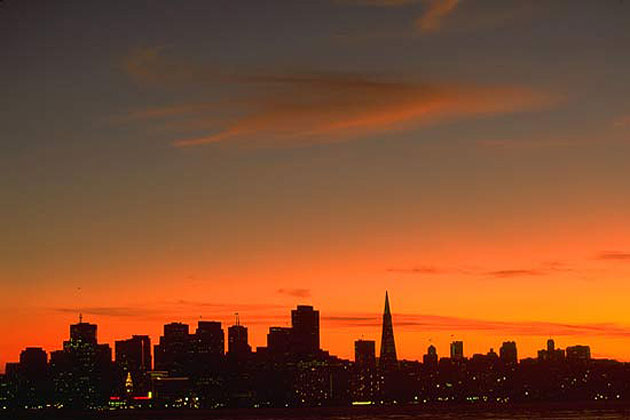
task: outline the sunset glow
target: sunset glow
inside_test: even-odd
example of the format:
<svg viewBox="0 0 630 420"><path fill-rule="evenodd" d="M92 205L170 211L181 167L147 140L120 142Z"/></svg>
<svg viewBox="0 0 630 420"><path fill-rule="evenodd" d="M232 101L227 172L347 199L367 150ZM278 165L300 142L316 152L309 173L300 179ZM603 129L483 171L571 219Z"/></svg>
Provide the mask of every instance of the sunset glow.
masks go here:
<svg viewBox="0 0 630 420"><path fill-rule="evenodd" d="M109 343L138 334L149 334L154 344L168 321L220 320L227 329L238 311L253 348L265 345L269 326L288 326L292 307L311 304L321 313L321 346L332 354L352 359L355 339L380 340L383 297L388 290L399 359L421 359L430 343L445 357L451 340L464 340L464 354L484 353L508 340L517 341L519 358L533 357L551 336L559 347L588 343L595 357L630 361L630 77L630 3L615 1L510 2L353 0L208 2L192 1L178 7L166 2L6 2L0 5L3 91L1 98L0 209L0 371L29 345L58 350L81 313L87 322L98 324L98 341Z"/></svg>

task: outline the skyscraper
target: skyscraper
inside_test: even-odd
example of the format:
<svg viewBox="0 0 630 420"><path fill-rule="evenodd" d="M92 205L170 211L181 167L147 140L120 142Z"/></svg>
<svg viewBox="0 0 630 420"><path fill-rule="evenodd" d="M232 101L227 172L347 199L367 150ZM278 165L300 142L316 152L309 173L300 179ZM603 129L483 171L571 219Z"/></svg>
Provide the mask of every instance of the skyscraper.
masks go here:
<svg viewBox="0 0 630 420"><path fill-rule="evenodd" d="M507 365L513 365L517 364L518 360L517 355L517 349L515 341L508 341L503 343L500 349L500 358L503 363Z"/></svg>
<svg viewBox="0 0 630 420"><path fill-rule="evenodd" d="M462 361L464 358L463 341L453 341L450 345L450 356L452 360Z"/></svg>
<svg viewBox="0 0 630 420"><path fill-rule="evenodd" d="M392 369L398 367L392 320L388 296L387 290L386 290L384 313L383 312L382 331L381 346L380 353L379 366L384 369Z"/></svg>
<svg viewBox="0 0 630 420"><path fill-rule="evenodd" d="M247 327L242 326L237 318L236 324L229 327L228 330L228 355L232 356L239 357L247 355L251 352L251 348L248 342L248 331Z"/></svg>
<svg viewBox="0 0 630 420"><path fill-rule="evenodd" d="M588 362L591 358L591 352L589 346L580 345L570 346L566 348L566 360L572 363L581 362Z"/></svg>
<svg viewBox="0 0 630 420"><path fill-rule="evenodd" d="M289 351L292 328L280 327L270 327L267 336L267 347L270 354L275 357L288 355Z"/></svg>
<svg viewBox="0 0 630 420"><path fill-rule="evenodd" d="M195 347L195 351L201 354L206 354L211 358L223 357L225 351L224 334L221 323L216 321L199 321L194 337Z"/></svg>
<svg viewBox="0 0 630 420"><path fill-rule="evenodd" d="M292 330L291 345L291 350L294 354L301 355L311 355L318 352L320 343L319 336L319 311L315 310L312 306L298 305L297 308L291 311Z"/></svg>
<svg viewBox="0 0 630 420"><path fill-rule="evenodd" d="M20 353L19 372L19 382L17 397L21 404L30 406L33 405L37 406L45 404L46 400L50 395L50 390L48 376L47 354L42 348L28 347Z"/></svg>
<svg viewBox="0 0 630 420"><path fill-rule="evenodd" d="M145 372L151 370L152 365L150 336L145 335L134 335L129 339L115 341L115 360L117 365L127 372Z"/></svg>
<svg viewBox="0 0 630 420"><path fill-rule="evenodd" d="M355 340L355 365L360 368L373 368L376 366L375 349L375 341L369 340Z"/></svg>
<svg viewBox="0 0 630 420"><path fill-rule="evenodd" d="M130 378L133 383L133 390L139 393L146 394L149 390L149 378L147 373L151 370L152 363L151 354L151 346L150 337L146 335L133 335L132 338L124 340L117 340L115 343L115 361L117 368L117 392L121 395L123 389L127 390L127 379Z"/></svg>
<svg viewBox="0 0 630 420"><path fill-rule="evenodd" d="M191 348L191 342L188 325L182 323L175 322L164 325L164 334L160 338L158 344L154 346L154 360L155 370L159 370L168 371L171 376L186 376L189 363L189 355Z"/></svg>
<svg viewBox="0 0 630 420"><path fill-rule="evenodd" d="M96 344L97 340L96 336L97 332L97 325L83 322L81 317L79 324L72 324L70 327L70 340L74 342L80 342L92 344Z"/></svg>
<svg viewBox="0 0 630 420"><path fill-rule="evenodd" d="M70 325L70 339L63 342L63 350L52 352L50 362L51 374L56 393L65 406L83 408L101 403L106 399L110 389L113 376L112 353L108 344L97 344L97 325L83 322L80 317L80 323Z"/></svg>
<svg viewBox="0 0 630 420"><path fill-rule="evenodd" d="M425 366L429 368L433 368L437 367L438 363L438 357L436 348L434 345L430 345L427 350L427 352L423 357L423 362Z"/></svg>

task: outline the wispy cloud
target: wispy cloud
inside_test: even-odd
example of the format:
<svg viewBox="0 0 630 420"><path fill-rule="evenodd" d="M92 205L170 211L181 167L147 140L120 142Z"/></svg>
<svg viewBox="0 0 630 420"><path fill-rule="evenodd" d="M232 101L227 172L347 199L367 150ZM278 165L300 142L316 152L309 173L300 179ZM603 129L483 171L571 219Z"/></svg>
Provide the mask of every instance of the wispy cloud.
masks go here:
<svg viewBox="0 0 630 420"><path fill-rule="evenodd" d="M277 293L284 295L295 297L305 298L311 296L311 293L309 289L296 288L294 289L287 289L281 288L277 290Z"/></svg>
<svg viewBox="0 0 630 420"><path fill-rule="evenodd" d="M613 122L613 126L615 127L624 128L629 128L630 126L630 115L626 115L615 119Z"/></svg>
<svg viewBox="0 0 630 420"><path fill-rule="evenodd" d="M395 313L394 318L395 327L400 330L445 331L466 331L491 332L507 336L540 335L563 336L596 336L616 338L630 338L630 327L613 323L584 323L580 324L537 321L499 321L425 314ZM279 305L252 304L248 305L230 305L199 302L180 301L169 303L169 309L162 308L121 306L63 307L49 308L55 312L68 313L121 318L159 319L166 322L170 319L189 319L193 308L212 308L214 312L206 319L216 319L225 320L233 315L235 308L244 310L246 324L263 326L276 325L285 325L291 321L286 313L276 309L287 309ZM354 328L378 328L381 324L381 313L354 313L344 313L322 314L321 320L326 324L325 328L343 329ZM172 305L180 307L178 311Z"/></svg>
<svg viewBox="0 0 630 420"><path fill-rule="evenodd" d="M398 7L412 5L418 9L418 15L415 20L415 24L418 30L422 32L436 32L441 28L443 20L450 14L454 12L460 0L346 0L346 3L351 3L375 6L384 7Z"/></svg>
<svg viewBox="0 0 630 420"><path fill-rule="evenodd" d="M577 145L591 141L593 140L560 138L529 138L525 139L492 139L480 140L476 142L478 146L489 149L499 150L520 152L524 150L538 150L542 148L561 147Z"/></svg>
<svg viewBox="0 0 630 420"><path fill-rule="evenodd" d="M560 261L545 261L533 267L504 268L498 269L485 269L478 267L438 267L431 265L417 265L407 268L403 267L389 268L385 270L388 272L406 274L452 274L501 278L536 276L542 276L560 272L568 272L574 270L567 264Z"/></svg>
<svg viewBox="0 0 630 420"><path fill-rule="evenodd" d="M444 269L433 266L415 266L407 268L398 268L396 267L392 268L388 268L386 271L388 272L406 274L442 274L448 271Z"/></svg>
<svg viewBox="0 0 630 420"><path fill-rule="evenodd" d="M157 314L157 313L161 312L155 309L139 307L115 306L109 307L103 306L101 307L63 307L51 308L55 312L93 315L113 317L143 317Z"/></svg>
<svg viewBox="0 0 630 420"><path fill-rule="evenodd" d="M563 336L596 336L620 338L630 338L630 327L613 323L605 323L579 324L537 321L499 321L421 314L394 314L394 324L397 329L408 330L416 330L420 328L424 331L436 331L440 332L463 331L490 332L500 334L504 336L536 336L540 335ZM342 314L334 316L322 317L329 327L340 328L362 328L369 327L376 328L380 326L381 319L379 314Z"/></svg>
<svg viewBox="0 0 630 420"><path fill-rule="evenodd" d="M250 78L245 81L263 89L263 94L252 98L251 108L243 116L227 120L217 131L206 136L179 139L174 142L174 146L183 147L229 141L250 141L261 136L273 144L317 143L343 141L394 130L406 130L422 125L439 123L456 119L503 114L538 109L549 105L553 101L549 96L526 88L514 86L468 86L455 84L417 83L376 79L360 75L316 74L312 75L280 76L262 78Z"/></svg>
<svg viewBox="0 0 630 420"><path fill-rule="evenodd" d="M139 50L131 53L122 66L134 80L162 88L194 89L200 101L193 103L178 103L133 110L117 119L124 122L151 122L152 130L157 123L183 133L172 143L179 148L214 143L229 142L250 145L274 146L345 141L388 132L413 129L423 125L436 124L468 118L491 116L542 109L553 104L558 99L547 93L521 86L503 85L480 85L446 82L400 80L355 73L303 73L295 72L261 75L245 75L232 72L223 74L215 68L167 55L164 47ZM223 91L231 91L217 97L213 91L219 84ZM204 93L213 100L203 100Z"/></svg>
<svg viewBox="0 0 630 420"><path fill-rule="evenodd" d="M180 299L174 302L165 302L164 305L168 306L172 306L206 308L212 308L220 311L224 310L233 312L236 310L263 310L283 308L285 307L284 305L265 303L240 303L236 302L228 303L223 303L203 301L193 301Z"/></svg>
<svg viewBox="0 0 630 420"><path fill-rule="evenodd" d="M53 312L79 314L117 318L132 318L157 320L182 319L201 314L206 318L221 319L231 319L235 312L246 314L254 319L253 324L261 324L279 321L287 317L283 315L286 305L260 303L220 303L201 301L176 300L172 301L139 303L132 306L70 306L47 308Z"/></svg>
<svg viewBox="0 0 630 420"><path fill-rule="evenodd" d="M416 24L419 30L423 32L435 32L441 28L443 19L450 14L453 13L459 2L459 0L429 0L424 2L424 9L422 13L416 20Z"/></svg>
<svg viewBox="0 0 630 420"><path fill-rule="evenodd" d="M609 251L607 252L601 252L597 257L597 258L602 260L623 261L629 261L630 263L630 253L626 252L613 251Z"/></svg>
<svg viewBox="0 0 630 420"><path fill-rule="evenodd" d="M543 271L535 269L509 269L503 270L490 271L483 274L493 277L504 278L514 277L533 276L539 276L545 274Z"/></svg>

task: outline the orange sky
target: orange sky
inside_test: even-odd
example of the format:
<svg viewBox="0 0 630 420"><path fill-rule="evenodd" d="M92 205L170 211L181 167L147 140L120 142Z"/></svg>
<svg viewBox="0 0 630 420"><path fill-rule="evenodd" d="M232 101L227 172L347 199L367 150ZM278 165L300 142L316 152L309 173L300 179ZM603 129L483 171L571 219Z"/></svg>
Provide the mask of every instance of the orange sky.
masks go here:
<svg viewBox="0 0 630 420"><path fill-rule="evenodd" d="M444 357L451 339L464 339L466 355L500 348L502 341L517 340L520 357L534 356L550 336L561 346L590 344L593 355L630 361L630 315L625 307L630 294L630 92L630 4L614 1L558 1L546 4L504 1L340 0L309 2L233 1L228 5L194 0L175 10L169 2L108 2L107 7L70 1L61 6L7 1L0 19L0 48L8 54L0 78L11 81L0 100L2 135L0 158L0 370L27 345L59 350L79 312L99 326L99 340L110 343L134 334L149 334L156 343L164 324L172 321L221 320L227 329L238 311L254 346L264 345L268 326L289 324L291 307L310 303L321 311L321 345L335 355L351 358L355 338L379 339L385 289L389 290L399 357L419 360L431 342Z"/></svg>

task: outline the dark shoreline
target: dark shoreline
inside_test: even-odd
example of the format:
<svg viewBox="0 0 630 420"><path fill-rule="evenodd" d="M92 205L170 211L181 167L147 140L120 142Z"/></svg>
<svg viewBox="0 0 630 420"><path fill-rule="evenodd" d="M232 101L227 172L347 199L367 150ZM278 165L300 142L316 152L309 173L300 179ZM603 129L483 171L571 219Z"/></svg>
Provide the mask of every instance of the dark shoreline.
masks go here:
<svg viewBox="0 0 630 420"><path fill-rule="evenodd" d="M451 405L429 404L413 405L326 407L237 409L230 408L211 410L204 409L200 410L189 409L171 410L152 409L88 411L58 410L24 411L12 411L0 412L0 418L15 419L137 419L141 420L174 419L253 419L342 418L365 417L370 415L379 416L398 416L408 418L415 415L432 416L448 416L461 415L471 419L476 413L484 417L491 415L523 415L532 414L532 418L562 412L583 412L591 414L603 413L618 414L630 419L630 402L584 402L580 403L547 403L499 404Z"/></svg>

